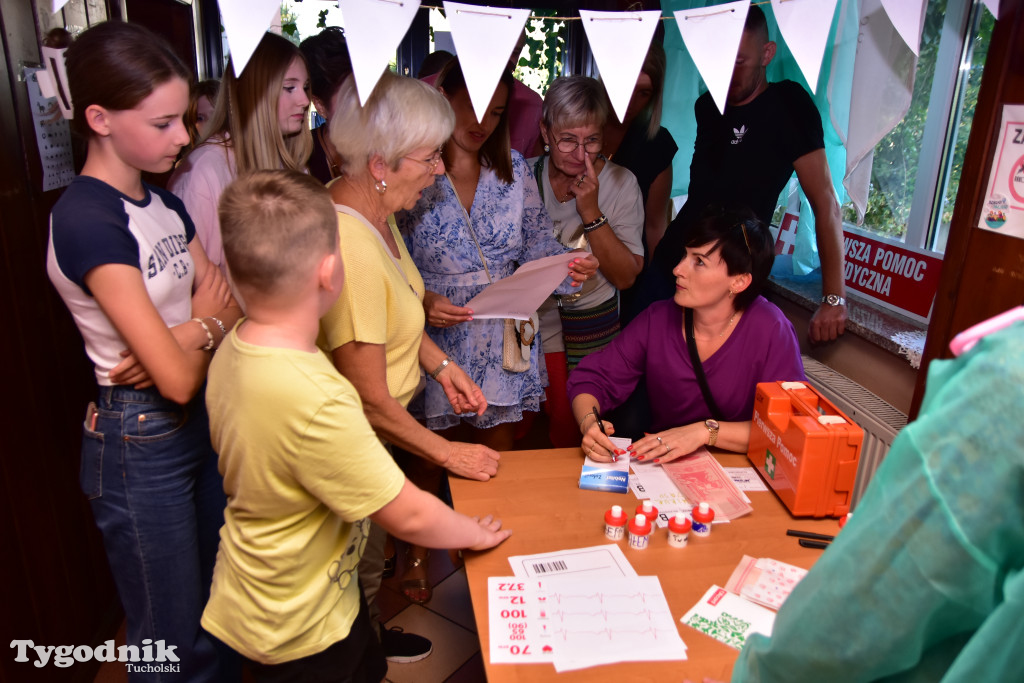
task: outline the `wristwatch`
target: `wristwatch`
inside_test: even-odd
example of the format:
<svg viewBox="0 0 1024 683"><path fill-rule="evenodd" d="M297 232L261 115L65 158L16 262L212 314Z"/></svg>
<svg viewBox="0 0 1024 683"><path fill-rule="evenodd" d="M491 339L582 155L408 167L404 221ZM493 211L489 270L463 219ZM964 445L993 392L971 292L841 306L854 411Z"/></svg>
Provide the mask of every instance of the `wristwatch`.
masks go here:
<svg viewBox="0 0 1024 683"><path fill-rule="evenodd" d="M827 294L822 297L821 303L825 303L831 306L839 306L846 305L846 300L845 298L835 294Z"/></svg>
<svg viewBox="0 0 1024 683"><path fill-rule="evenodd" d="M716 443L718 437L720 425L715 419L708 419L704 421L704 426L709 430L709 440L707 445L713 447Z"/></svg>

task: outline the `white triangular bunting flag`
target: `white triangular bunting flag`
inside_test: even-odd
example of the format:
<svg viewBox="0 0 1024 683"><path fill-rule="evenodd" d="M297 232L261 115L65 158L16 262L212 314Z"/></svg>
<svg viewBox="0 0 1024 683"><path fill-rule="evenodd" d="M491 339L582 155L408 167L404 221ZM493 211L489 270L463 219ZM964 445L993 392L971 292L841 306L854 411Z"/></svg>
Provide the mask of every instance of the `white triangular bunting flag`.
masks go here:
<svg viewBox="0 0 1024 683"><path fill-rule="evenodd" d="M923 26L926 0L881 0L881 3L894 27L915 55L919 55L920 43Z"/></svg>
<svg viewBox="0 0 1024 683"><path fill-rule="evenodd" d="M69 0L52 0L51 6L52 8L50 13L55 14L62 9L64 5L66 5Z"/></svg>
<svg viewBox="0 0 1024 683"><path fill-rule="evenodd" d="M659 11L624 12L600 12L580 9L579 14L608 96L619 120L623 120L654 33L661 15Z"/></svg>
<svg viewBox="0 0 1024 683"><path fill-rule="evenodd" d="M350 58L361 104L365 105L381 75L388 66L420 7L420 0L402 0L398 2L387 0L339 0L339 7L342 12Z"/></svg>
<svg viewBox="0 0 1024 683"><path fill-rule="evenodd" d="M685 45L719 110L724 112L726 101L750 0L740 1L691 10L678 10L674 12L677 25Z"/></svg>
<svg viewBox="0 0 1024 683"><path fill-rule="evenodd" d="M994 18L999 19L999 0L982 0L983 3L988 9L992 14Z"/></svg>
<svg viewBox="0 0 1024 683"><path fill-rule="evenodd" d="M803 74L811 91L815 93L821 65L835 10L837 0L771 0L772 8L781 34Z"/></svg>
<svg viewBox="0 0 1024 683"><path fill-rule="evenodd" d="M228 42L230 54L235 75L239 76L272 23L275 16L280 14L280 0L219 0L221 19Z"/></svg>
<svg viewBox="0 0 1024 683"><path fill-rule="evenodd" d="M500 8L444 2L445 13L450 25L453 40L477 120L481 121L486 111L502 73L505 69L512 52L530 14L530 10Z"/></svg>

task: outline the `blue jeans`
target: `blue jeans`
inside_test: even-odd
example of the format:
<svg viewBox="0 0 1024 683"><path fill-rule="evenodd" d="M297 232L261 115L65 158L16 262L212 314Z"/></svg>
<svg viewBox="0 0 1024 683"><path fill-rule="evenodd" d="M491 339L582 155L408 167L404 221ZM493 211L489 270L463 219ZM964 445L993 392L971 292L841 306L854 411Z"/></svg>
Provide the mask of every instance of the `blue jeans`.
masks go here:
<svg viewBox="0 0 1024 683"><path fill-rule="evenodd" d="M143 647L142 639L163 640L167 646L175 646L181 673L130 673L131 681L220 681L219 662L213 639L200 628L200 617L208 598L226 501L212 446L202 390L189 404L183 406L162 398L155 389L137 390L127 386L100 387L93 428L91 407L84 426L80 481L104 540L104 546L126 616L128 644Z"/></svg>

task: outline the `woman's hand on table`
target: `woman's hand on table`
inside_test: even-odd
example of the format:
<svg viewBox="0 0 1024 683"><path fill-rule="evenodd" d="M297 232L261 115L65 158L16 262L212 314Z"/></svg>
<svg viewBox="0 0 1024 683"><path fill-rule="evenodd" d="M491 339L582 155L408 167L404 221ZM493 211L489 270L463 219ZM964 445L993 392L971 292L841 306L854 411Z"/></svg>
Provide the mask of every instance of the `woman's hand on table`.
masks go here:
<svg viewBox="0 0 1024 683"><path fill-rule="evenodd" d="M499 453L481 444L472 444L461 442L449 442L449 449L446 459L439 464L452 473L465 478L481 481L486 481L497 474L498 469Z"/></svg>
<svg viewBox="0 0 1024 683"><path fill-rule="evenodd" d="M424 294L423 305L426 317L427 324L436 327L449 327L456 324L472 320L472 310L452 304L448 298L428 290Z"/></svg>
<svg viewBox="0 0 1024 683"><path fill-rule="evenodd" d="M680 457L686 456L707 444L709 432L702 422L684 426L646 435L632 444L628 448L631 457L639 461L661 463L668 462Z"/></svg>
<svg viewBox="0 0 1024 683"><path fill-rule="evenodd" d="M478 524L482 533L480 540L469 548L472 550L484 550L494 547L502 542L511 535L511 530L501 530L502 523L500 519L493 518L493 515L488 515L483 518L473 518Z"/></svg>
<svg viewBox="0 0 1024 683"><path fill-rule="evenodd" d="M460 414L467 412L483 415L487 407L487 401L479 387L460 366L450 362L438 375L436 379L441 386L455 413Z"/></svg>
<svg viewBox="0 0 1024 683"><path fill-rule="evenodd" d="M571 252L571 254L577 254L569 266L569 274L573 281L572 286L580 286L586 281L595 275L599 267L599 261L593 254L580 250Z"/></svg>
<svg viewBox="0 0 1024 683"><path fill-rule="evenodd" d="M606 420L602 421L606 432L602 432L597 420L592 413L588 413L584 418L586 430L583 434L581 445L583 452L593 460L599 462L610 462L617 461L618 457L625 455L626 451L615 447L608 437L615 432L613 424ZM589 422L589 426L585 423Z"/></svg>

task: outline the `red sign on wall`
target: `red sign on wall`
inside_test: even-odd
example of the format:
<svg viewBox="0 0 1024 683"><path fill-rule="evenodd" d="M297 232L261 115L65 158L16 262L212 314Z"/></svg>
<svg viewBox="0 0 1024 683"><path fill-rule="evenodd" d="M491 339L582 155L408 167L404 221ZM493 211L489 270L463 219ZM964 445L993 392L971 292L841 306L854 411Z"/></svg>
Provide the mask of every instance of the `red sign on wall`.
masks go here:
<svg viewBox="0 0 1024 683"><path fill-rule="evenodd" d="M927 322L938 286L942 264L942 260L925 251L912 248L847 228L844 231L845 280L846 287L889 307Z"/></svg>

